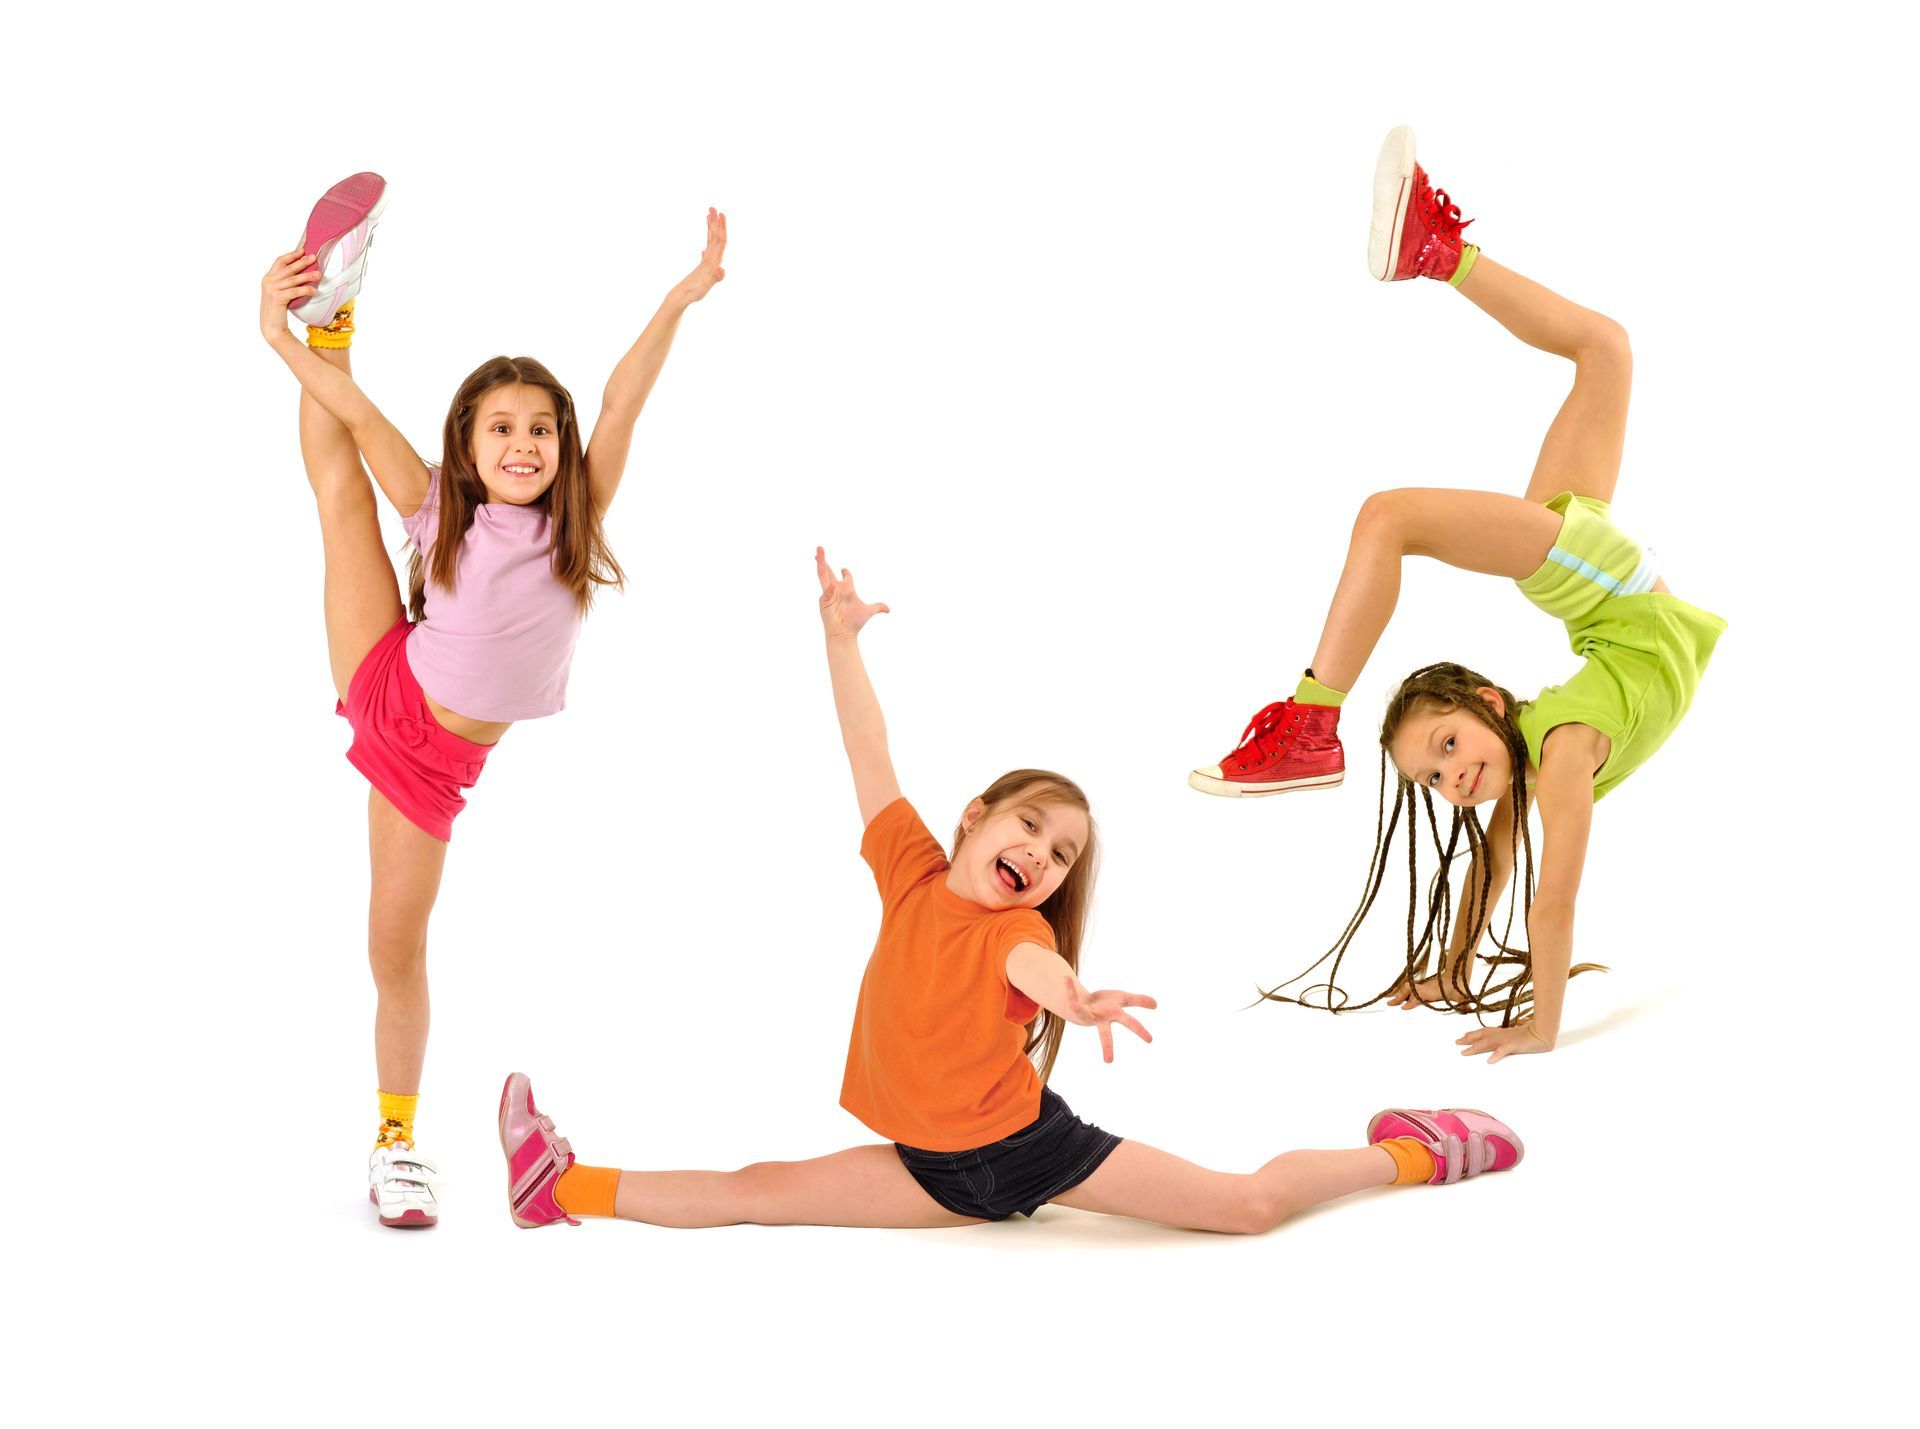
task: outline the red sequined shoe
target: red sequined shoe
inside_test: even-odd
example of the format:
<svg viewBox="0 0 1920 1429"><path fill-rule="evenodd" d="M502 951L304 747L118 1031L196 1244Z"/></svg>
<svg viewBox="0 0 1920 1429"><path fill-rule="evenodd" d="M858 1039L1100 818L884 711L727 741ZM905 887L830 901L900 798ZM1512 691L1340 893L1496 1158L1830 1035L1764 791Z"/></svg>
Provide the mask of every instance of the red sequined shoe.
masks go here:
<svg viewBox="0 0 1920 1429"><path fill-rule="evenodd" d="M1396 281L1419 277L1453 280L1461 266L1463 247L1462 230L1473 220L1461 221L1461 211L1444 190L1436 190L1416 160L1413 130L1403 125L1391 131L1382 146L1374 179L1374 202L1369 244L1369 268L1375 280Z"/></svg>
<svg viewBox="0 0 1920 1429"><path fill-rule="evenodd" d="M1217 765L1192 771L1189 785L1202 792L1231 797L1259 796L1340 784L1344 776L1344 754L1337 732L1338 707L1296 703L1291 699L1267 706L1252 718L1238 746Z"/></svg>

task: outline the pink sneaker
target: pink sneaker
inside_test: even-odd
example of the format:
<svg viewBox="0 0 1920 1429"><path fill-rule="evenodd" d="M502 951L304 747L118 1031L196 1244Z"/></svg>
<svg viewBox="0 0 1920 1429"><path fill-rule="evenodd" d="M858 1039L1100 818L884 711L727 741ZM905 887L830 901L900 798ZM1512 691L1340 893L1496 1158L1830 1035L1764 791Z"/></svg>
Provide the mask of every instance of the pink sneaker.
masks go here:
<svg viewBox="0 0 1920 1429"><path fill-rule="evenodd" d="M1448 1184L1486 1172L1506 1170L1518 1164L1524 1154L1523 1144L1510 1128L1483 1112L1469 1109L1446 1109L1427 1111L1395 1108L1377 1113L1368 1124L1368 1145L1408 1135L1424 1143L1433 1154L1437 1169L1429 1184Z"/></svg>
<svg viewBox="0 0 1920 1429"><path fill-rule="evenodd" d="M1413 130L1403 125L1390 132L1381 148L1374 180L1374 203L1369 245L1369 265L1373 278L1389 282L1424 276L1444 280L1453 278L1460 264L1464 229L1473 220L1461 221L1461 212L1444 190L1436 190L1416 160Z"/></svg>
<svg viewBox="0 0 1920 1429"><path fill-rule="evenodd" d="M303 251L318 257L321 280L314 295L292 311L295 318L314 327L325 327L345 304L357 296L364 278L366 253L386 199L384 179L378 174L363 171L335 184L315 204L302 237Z"/></svg>
<svg viewBox="0 0 1920 1429"><path fill-rule="evenodd" d="M1290 699L1267 706L1255 714L1243 734L1240 743L1217 765L1191 771L1188 784L1201 792L1231 797L1262 796L1306 788L1338 786L1344 778L1344 752L1337 734L1338 707L1300 704Z"/></svg>
<svg viewBox="0 0 1920 1429"><path fill-rule="evenodd" d="M529 1079L522 1073L511 1074L504 1085L498 1116L501 1145L507 1160L509 1180L509 1210L516 1225L527 1229L563 1222L577 1226L579 1222L566 1214L555 1198L555 1188L562 1173L575 1162L568 1140L554 1135L553 1119L539 1113L533 1101Z"/></svg>

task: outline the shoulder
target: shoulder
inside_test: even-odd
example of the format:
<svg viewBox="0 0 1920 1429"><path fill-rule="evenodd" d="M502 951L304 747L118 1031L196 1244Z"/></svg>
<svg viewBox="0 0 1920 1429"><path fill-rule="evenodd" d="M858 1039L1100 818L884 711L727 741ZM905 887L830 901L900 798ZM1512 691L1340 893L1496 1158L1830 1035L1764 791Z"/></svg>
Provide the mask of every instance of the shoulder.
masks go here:
<svg viewBox="0 0 1920 1429"><path fill-rule="evenodd" d="M418 545L418 527L423 527L432 516L437 515L439 504L441 471L438 465L428 465L427 470L427 488L420 505L411 512L401 512L403 524L410 536L414 536Z"/></svg>
<svg viewBox="0 0 1920 1429"><path fill-rule="evenodd" d="M1596 772L1611 752L1612 740L1607 734L1592 725L1577 721L1568 721L1555 725L1544 734L1541 745L1540 768L1543 779L1552 770L1584 768L1590 774Z"/></svg>

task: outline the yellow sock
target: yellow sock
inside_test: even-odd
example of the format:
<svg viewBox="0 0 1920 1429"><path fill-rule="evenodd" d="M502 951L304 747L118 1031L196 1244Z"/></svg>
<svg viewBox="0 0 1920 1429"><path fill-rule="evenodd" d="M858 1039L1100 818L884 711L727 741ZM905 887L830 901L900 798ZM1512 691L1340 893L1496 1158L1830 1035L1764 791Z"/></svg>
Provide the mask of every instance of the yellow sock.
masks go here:
<svg viewBox="0 0 1920 1429"><path fill-rule="evenodd" d="M1429 1148L1415 1137L1401 1137L1375 1143L1393 1158L1398 1173L1393 1185L1423 1184L1431 1181L1437 1164Z"/></svg>
<svg viewBox="0 0 1920 1429"><path fill-rule="evenodd" d="M1470 244L1463 244L1461 254L1455 273L1447 280L1450 285L1459 288L1471 271L1480 252L1477 246Z"/></svg>
<svg viewBox="0 0 1920 1429"><path fill-rule="evenodd" d="M555 1199L567 1213L579 1216L614 1217L616 1193L621 1173L618 1169L587 1166L576 1163L563 1172L555 1186Z"/></svg>
<svg viewBox="0 0 1920 1429"><path fill-rule="evenodd" d="M307 326L307 346L317 350L337 350L349 348L354 330L353 317L354 300L349 300L339 310L329 324L324 327Z"/></svg>
<svg viewBox="0 0 1920 1429"><path fill-rule="evenodd" d="M1334 690L1320 683L1308 669L1300 682L1293 697L1296 703L1318 705L1339 708L1343 703L1347 693Z"/></svg>
<svg viewBox="0 0 1920 1429"><path fill-rule="evenodd" d="M378 1096L381 1124L376 1145L385 1145L397 1141L414 1142L413 1123L417 1108L418 1094L402 1095L379 1091Z"/></svg>

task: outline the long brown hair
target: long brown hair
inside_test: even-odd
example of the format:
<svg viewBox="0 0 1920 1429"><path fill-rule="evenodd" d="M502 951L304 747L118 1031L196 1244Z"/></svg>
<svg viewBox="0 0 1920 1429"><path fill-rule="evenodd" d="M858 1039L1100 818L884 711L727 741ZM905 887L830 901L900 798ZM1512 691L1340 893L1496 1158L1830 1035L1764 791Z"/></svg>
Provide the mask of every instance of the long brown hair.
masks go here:
<svg viewBox="0 0 1920 1429"><path fill-rule="evenodd" d="M1088 920L1098 861L1098 834L1085 793L1075 782L1059 774L1038 769L1018 769L1004 774L977 797L985 806L982 818L1007 805L1021 802L1077 808L1088 815L1088 837L1060 885L1037 909L1053 931L1057 952L1077 977L1080 950ZM1036 1059L1042 1084L1049 1079L1066 1025L1058 1015L1043 1009L1026 1024L1028 1038L1023 1051ZM955 829L951 858L956 858L968 831L963 823Z"/></svg>
<svg viewBox="0 0 1920 1429"><path fill-rule="evenodd" d="M1463 665L1445 662L1415 670L1390 697L1380 733L1380 792L1375 845L1363 899L1332 948L1301 974L1260 995L1263 999L1340 1012L1368 1007L1388 997L1404 978L1409 986L1428 975L1430 966L1441 974L1444 1005L1482 1019L1496 1013L1503 1028L1527 1016L1533 1001L1531 949L1510 943L1516 903L1525 929L1536 885L1529 821L1528 750L1516 718L1522 705L1509 691ZM1386 784L1390 747L1403 722L1412 715L1461 711L1485 725L1501 739L1511 759L1512 867L1524 870L1509 893L1507 921L1477 989L1466 979L1481 938L1490 934L1492 866L1476 809L1456 807L1443 844L1431 790L1398 774L1391 817L1386 815ZM1382 887L1393 838L1404 813L1407 825L1409 891L1404 968L1389 986L1364 1002L1353 1003L1338 982L1341 963ZM1470 854L1469 877L1461 895L1468 934L1456 965L1444 967L1454 911L1449 873L1464 833ZM1424 922L1419 919L1418 794L1439 862L1428 887ZM1332 959L1323 980L1289 995L1282 993ZM1464 989L1465 999L1454 1003L1443 994L1447 984ZM1484 687L1496 691L1502 703L1499 711L1479 694ZM1605 968L1584 962L1571 968L1568 977Z"/></svg>
<svg viewBox="0 0 1920 1429"><path fill-rule="evenodd" d="M463 539L488 494L474 466L471 446L473 425L480 400L493 388L516 383L546 389L555 404L560 456L558 475L533 506L546 508L551 522L552 570L557 581L573 592L583 612L589 608L598 585L624 586L624 576L603 535L601 516L591 496L577 411L571 395L544 365L533 358L497 356L481 364L461 383L449 407L443 434L443 456L439 486L440 515L429 561L424 561L416 545L409 562L409 610L414 622L426 618L426 580L451 592Z"/></svg>

